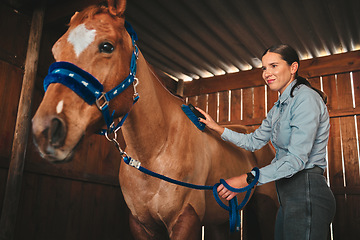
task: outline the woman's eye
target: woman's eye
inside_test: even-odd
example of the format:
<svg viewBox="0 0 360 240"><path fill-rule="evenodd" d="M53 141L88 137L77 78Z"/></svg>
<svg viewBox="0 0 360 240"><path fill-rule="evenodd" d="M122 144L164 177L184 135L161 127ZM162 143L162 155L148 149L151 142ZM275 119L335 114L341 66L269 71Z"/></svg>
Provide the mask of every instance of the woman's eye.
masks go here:
<svg viewBox="0 0 360 240"><path fill-rule="evenodd" d="M101 52L110 54L111 53L114 51L114 47L111 43L107 42L104 42L100 44L99 47L99 51Z"/></svg>

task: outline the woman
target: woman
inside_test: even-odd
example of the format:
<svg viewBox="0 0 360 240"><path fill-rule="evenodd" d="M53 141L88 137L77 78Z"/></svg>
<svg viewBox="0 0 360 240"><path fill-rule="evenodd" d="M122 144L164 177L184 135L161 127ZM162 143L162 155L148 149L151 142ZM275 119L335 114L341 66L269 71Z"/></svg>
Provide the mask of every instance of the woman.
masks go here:
<svg viewBox="0 0 360 240"><path fill-rule="evenodd" d="M262 148L270 140L275 148L277 154L270 164L260 169L259 185L275 181L280 206L277 216L275 230L275 239L317 239L327 239L330 224L335 214L335 199L323 175L326 165L326 148L329 136L329 117L326 105L326 96L320 91L311 87L310 83L305 79L298 76L299 58L295 50L288 45L282 44L267 49L262 57L263 72L262 76L269 88L280 93L279 99L268 113L259 128L251 134L241 134L220 126L206 113L200 109L197 109L207 117L199 120L220 134L223 140L229 141L242 148L252 151ZM242 188L254 179L253 172L227 179L228 184L236 188ZM220 185L217 189L221 197L230 200L237 194Z"/></svg>

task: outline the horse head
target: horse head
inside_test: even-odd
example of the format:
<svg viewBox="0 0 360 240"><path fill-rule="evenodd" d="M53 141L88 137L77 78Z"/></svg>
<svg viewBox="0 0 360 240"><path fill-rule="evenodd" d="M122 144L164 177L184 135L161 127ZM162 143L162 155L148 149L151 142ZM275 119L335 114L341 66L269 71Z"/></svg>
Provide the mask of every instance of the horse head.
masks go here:
<svg viewBox="0 0 360 240"><path fill-rule="evenodd" d="M33 119L33 134L35 143L43 157L52 161L62 161L70 158L74 149L86 132L92 133L99 130L105 123L101 112L104 102L107 104L109 118L118 118L129 112L132 105L135 88L131 87L132 82L117 96L111 102L107 102L107 96L102 95L115 88L131 75L129 74L134 58L134 49L137 48L124 25L126 25L124 15L126 1L120 1L108 0L108 6L91 6L80 12L73 15L67 31L54 45L52 49L53 55L56 61L49 69L49 75L45 78L44 85L46 91L43 99ZM94 92L101 95L94 100L94 96L87 96L89 84L96 88ZM76 82L73 78L74 75L79 77ZM113 92L118 92L116 88ZM79 90L80 86L84 88Z"/></svg>

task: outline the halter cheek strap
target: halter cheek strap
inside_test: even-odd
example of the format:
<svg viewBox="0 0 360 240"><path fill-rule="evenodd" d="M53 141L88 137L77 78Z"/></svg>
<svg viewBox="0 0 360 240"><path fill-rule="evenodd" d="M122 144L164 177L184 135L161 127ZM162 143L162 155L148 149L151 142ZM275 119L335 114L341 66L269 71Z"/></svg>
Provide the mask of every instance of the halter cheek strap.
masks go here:
<svg viewBox="0 0 360 240"><path fill-rule="evenodd" d="M137 35L129 23L125 21L125 26L132 39L132 42L134 49L131 59L130 68L130 73L121 83L111 90L107 92L103 92L103 86L94 76L73 64L68 62L55 62L49 67L48 74L44 80L44 90L46 91L49 85L53 83L60 83L68 87L78 95L86 102L90 105L96 104L100 111L101 111L107 126L107 129L100 130L100 134L104 135L115 132L122 126L128 114L128 112L115 127L115 125L113 117L115 112L114 110L111 115L109 111L109 101L121 93L132 84L134 84L134 92L133 105L139 98L138 94L136 91L137 80L136 76L137 64L137 60L139 52L138 48L135 42L137 39Z"/></svg>

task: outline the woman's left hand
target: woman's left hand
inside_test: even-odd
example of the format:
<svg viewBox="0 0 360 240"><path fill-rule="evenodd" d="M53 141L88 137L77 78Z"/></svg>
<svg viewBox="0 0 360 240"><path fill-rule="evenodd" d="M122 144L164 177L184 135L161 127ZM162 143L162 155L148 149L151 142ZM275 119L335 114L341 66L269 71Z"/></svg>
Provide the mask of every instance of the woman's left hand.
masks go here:
<svg viewBox="0 0 360 240"><path fill-rule="evenodd" d="M247 174L243 174L243 175L238 176L227 179L226 182L228 184L232 187L237 188L242 188L247 186L248 184L246 180L247 178ZM222 184L220 184L217 189L219 196L229 201L230 200L238 194L238 193L230 191Z"/></svg>

